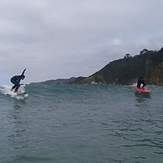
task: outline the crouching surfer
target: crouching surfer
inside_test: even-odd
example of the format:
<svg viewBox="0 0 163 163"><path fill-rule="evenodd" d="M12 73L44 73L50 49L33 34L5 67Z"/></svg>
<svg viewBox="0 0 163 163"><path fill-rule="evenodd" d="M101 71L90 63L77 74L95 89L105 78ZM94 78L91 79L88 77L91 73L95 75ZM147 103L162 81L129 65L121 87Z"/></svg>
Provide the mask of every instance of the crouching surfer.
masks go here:
<svg viewBox="0 0 163 163"><path fill-rule="evenodd" d="M139 77L138 81L137 82L137 88L140 88L138 89L142 88L143 88L143 90L146 85L145 81L144 81L143 77Z"/></svg>
<svg viewBox="0 0 163 163"><path fill-rule="evenodd" d="M150 89L146 88L145 89L146 84L143 78L144 77L139 77L138 81L137 82L136 94L137 92L139 94L150 95L151 91Z"/></svg>
<svg viewBox="0 0 163 163"><path fill-rule="evenodd" d="M21 75L17 75L12 77L10 80L13 85L14 83L14 85L11 89L11 91L15 91L13 92L17 93L20 86L21 86L20 81L25 79L25 75L24 74L26 70L27 69L24 69Z"/></svg>

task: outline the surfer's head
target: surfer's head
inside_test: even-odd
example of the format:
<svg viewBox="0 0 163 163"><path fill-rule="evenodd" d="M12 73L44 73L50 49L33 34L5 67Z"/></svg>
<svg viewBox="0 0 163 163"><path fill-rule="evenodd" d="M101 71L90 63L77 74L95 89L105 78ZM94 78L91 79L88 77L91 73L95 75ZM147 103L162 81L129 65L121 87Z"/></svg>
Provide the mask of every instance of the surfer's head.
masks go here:
<svg viewBox="0 0 163 163"><path fill-rule="evenodd" d="M21 80L24 80L25 79L25 75L21 75Z"/></svg>

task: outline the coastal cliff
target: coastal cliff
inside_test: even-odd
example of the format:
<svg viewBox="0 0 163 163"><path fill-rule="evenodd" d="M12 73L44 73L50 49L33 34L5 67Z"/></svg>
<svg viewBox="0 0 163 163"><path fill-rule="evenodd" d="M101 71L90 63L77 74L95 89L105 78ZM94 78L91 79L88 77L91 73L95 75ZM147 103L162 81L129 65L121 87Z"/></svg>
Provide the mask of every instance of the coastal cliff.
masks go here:
<svg viewBox="0 0 163 163"><path fill-rule="evenodd" d="M132 57L130 54L125 54L124 58L113 61L108 64L103 68L99 71L95 73L88 77L76 79L73 83L83 84L86 83L95 83L116 84L131 84L137 81L138 76L142 76L144 77L146 82L150 84L163 85L163 47L162 49L158 51L154 51L145 49L141 51L139 55L136 55Z"/></svg>

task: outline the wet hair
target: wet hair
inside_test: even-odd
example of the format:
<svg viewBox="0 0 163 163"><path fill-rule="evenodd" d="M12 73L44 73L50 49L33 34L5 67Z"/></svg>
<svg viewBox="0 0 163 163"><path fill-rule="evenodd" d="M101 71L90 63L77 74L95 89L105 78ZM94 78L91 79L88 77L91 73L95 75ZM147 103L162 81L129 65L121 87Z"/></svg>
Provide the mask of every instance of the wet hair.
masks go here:
<svg viewBox="0 0 163 163"><path fill-rule="evenodd" d="M25 76L26 75L21 75L21 79L24 80Z"/></svg>

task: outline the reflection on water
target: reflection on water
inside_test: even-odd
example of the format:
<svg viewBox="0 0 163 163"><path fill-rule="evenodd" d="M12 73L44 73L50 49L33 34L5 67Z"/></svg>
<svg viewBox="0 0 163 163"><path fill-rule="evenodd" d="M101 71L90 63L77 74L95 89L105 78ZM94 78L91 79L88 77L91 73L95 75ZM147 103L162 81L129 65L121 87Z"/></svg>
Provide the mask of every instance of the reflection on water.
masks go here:
<svg viewBox="0 0 163 163"><path fill-rule="evenodd" d="M137 104L136 102L136 106L138 104L144 103L144 102L149 100L150 98L151 100L151 95L149 94L143 94L135 93L135 95L136 99L135 97Z"/></svg>
<svg viewBox="0 0 163 163"><path fill-rule="evenodd" d="M26 101L24 100L15 100L14 98L14 102L13 107L14 107L16 111L17 110L21 109L21 111L26 103Z"/></svg>
<svg viewBox="0 0 163 163"><path fill-rule="evenodd" d="M28 147L28 138L26 134L28 126L28 122L24 113L25 109L24 107L26 103L25 101L19 100L14 100L13 103L13 110L10 110L9 115L8 117L10 122L12 125L12 133L11 131L9 136L8 134L8 139L13 150L16 153L15 157L18 157L22 155L24 151L24 149Z"/></svg>

